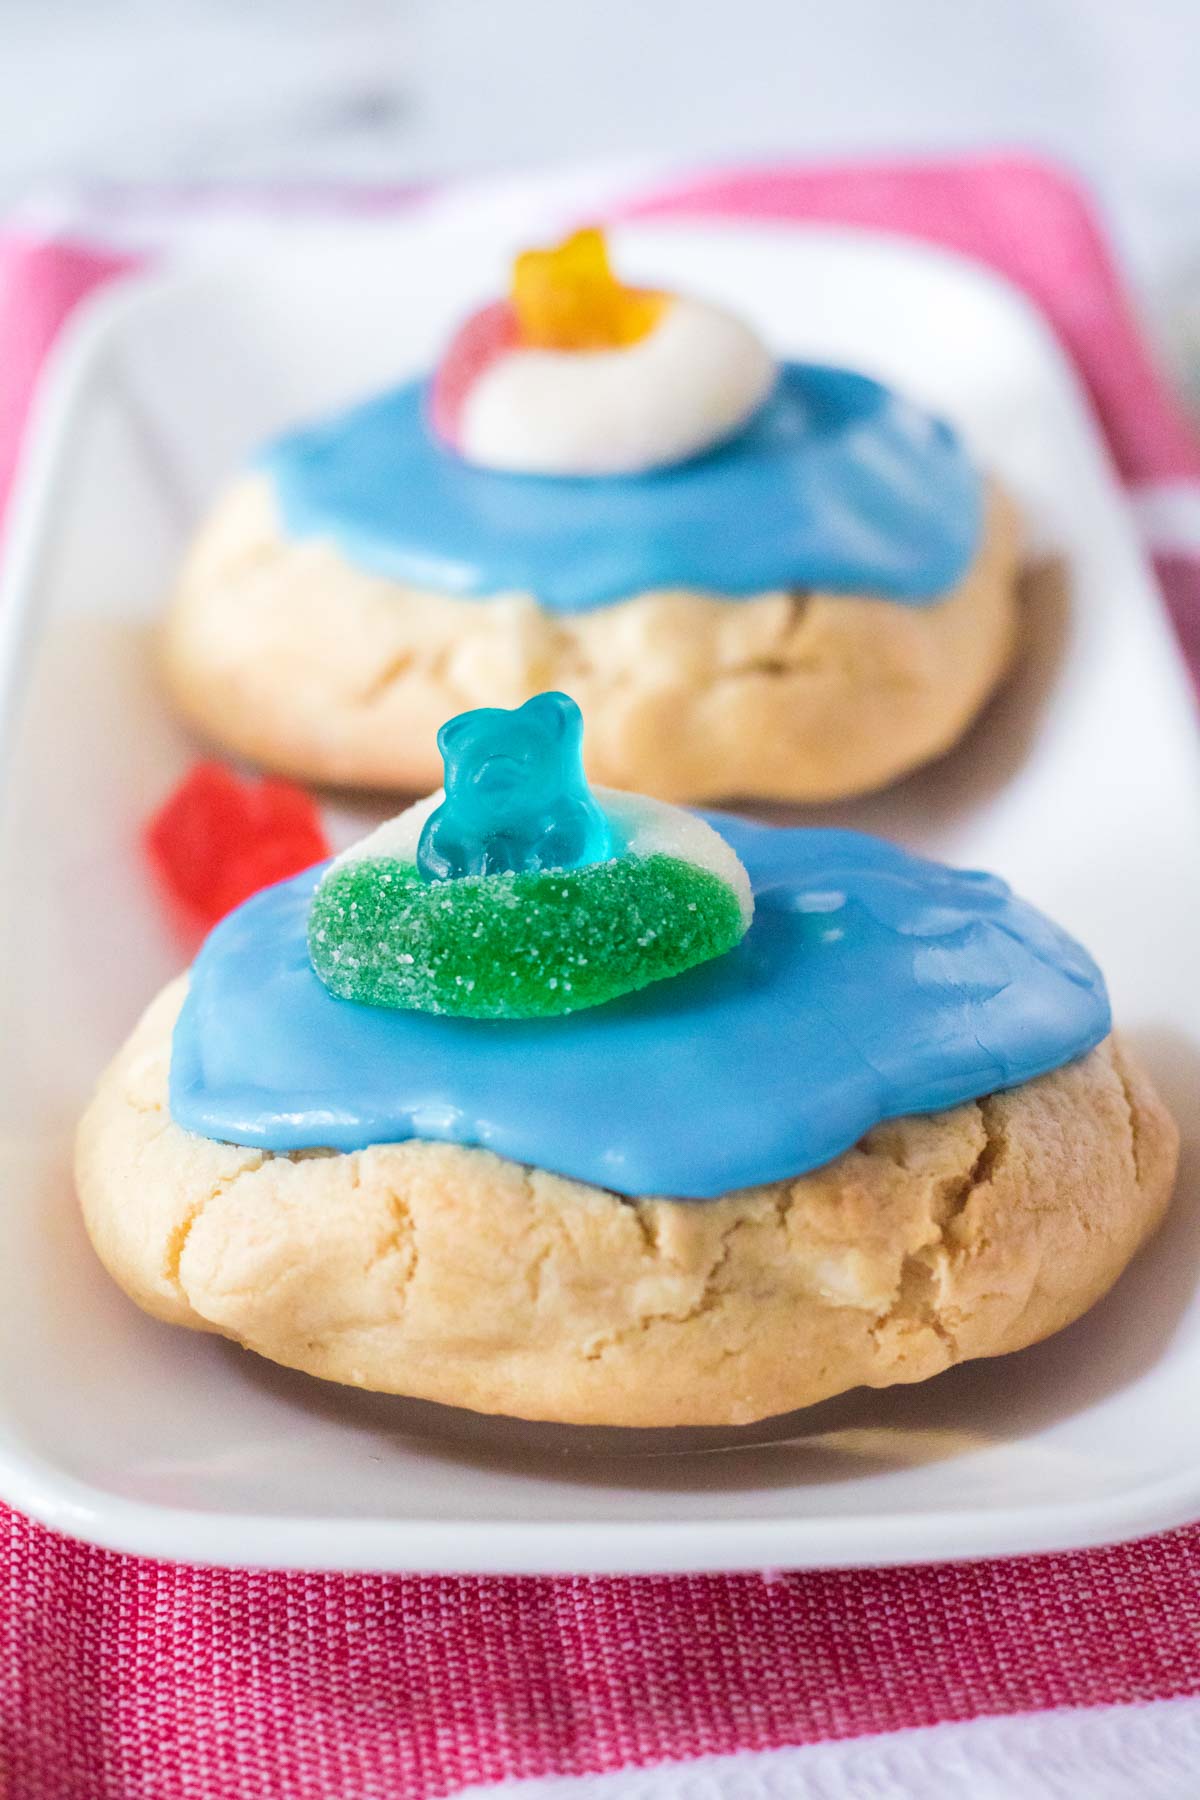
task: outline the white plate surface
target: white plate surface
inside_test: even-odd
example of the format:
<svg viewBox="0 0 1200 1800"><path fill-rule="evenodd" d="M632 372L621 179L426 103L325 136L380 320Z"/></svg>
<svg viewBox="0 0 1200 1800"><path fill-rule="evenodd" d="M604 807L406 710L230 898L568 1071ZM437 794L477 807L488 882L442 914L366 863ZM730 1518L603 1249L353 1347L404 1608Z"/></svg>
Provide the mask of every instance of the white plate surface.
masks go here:
<svg viewBox="0 0 1200 1800"><path fill-rule="evenodd" d="M134 280L90 307L45 382L8 548L0 680L7 730L0 841L0 1494L63 1530L124 1549L218 1563L385 1569L646 1571L907 1561L1049 1549L1130 1535L1200 1516L1200 1229L1196 1216L1200 770L1190 698L1125 506L1072 373L1040 320L1012 291L971 265L882 236L766 229L631 228L618 234L620 264L654 282L703 289L754 315L785 352L850 361L898 382L959 420L1024 500L1039 543L1056 547L1066 576L1033 584L1023 673L955 755L883 797L822 813L961 862L994 867L1081 936L1106 967L1119 1016L1181 1118L1188 1140L1180 1192L1168 1226L1103 1304L1059 1338L1016 1356L956 1370L924 1386L827 1403L789 1443L703 1455L581 1458L440 1446L413 1434L402 1405L328 1389L216 1341L155 1324L128 1304L95 1263L76 1214L68 1169L72 1126L98 1071L180 955L138 855L138 827L195 752L156 692L147 637L184 537L226 474L265 433L423 366L457 313L495 286L507 250L495 226L424 219L397 226L343 226L284 237L225 269Z"/></svg>

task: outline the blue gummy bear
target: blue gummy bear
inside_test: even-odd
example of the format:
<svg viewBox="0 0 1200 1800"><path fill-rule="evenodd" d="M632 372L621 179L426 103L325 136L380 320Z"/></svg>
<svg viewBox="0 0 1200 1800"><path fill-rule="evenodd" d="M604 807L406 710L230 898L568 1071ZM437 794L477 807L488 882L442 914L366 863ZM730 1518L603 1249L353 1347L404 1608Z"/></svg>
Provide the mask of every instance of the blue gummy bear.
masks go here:
<svg viewBox="0 0 1200 1800"><path fill-rule="evenodd" d="M442 726L437 739L445 770L445 799L424 824L418 844L417 863L420 874L429 881L488 874L572 868L604 860L614 852L608 821L590 792L582 766L582 715L576 702L563 692L544 692L515 709L481 708L459 714Z"/></svg>

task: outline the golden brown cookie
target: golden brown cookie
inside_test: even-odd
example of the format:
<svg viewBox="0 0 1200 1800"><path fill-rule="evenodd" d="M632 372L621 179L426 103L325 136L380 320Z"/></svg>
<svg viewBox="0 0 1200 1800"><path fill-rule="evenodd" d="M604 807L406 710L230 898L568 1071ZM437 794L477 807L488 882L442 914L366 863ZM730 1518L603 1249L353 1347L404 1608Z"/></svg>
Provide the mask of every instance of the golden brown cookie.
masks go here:
<svg viewBox="0 0 1200 1800"><path fill-rule="evenodd" d="M948 1112L885 1123L823 1170L710 1202L632 1201L470 1148L418 1141L343 1153L268 1154L185 1133L166 1110L170 1036L186 985L178 981L157 998L102 1080L78 1132L77 1179L88 1230L106 1267L136 1303L163 1320L224 1334L272 1360L333 1381L524 1418L624 1426L737 1425L790 1411L856 1386L919 1381L959 1361L1016 1350L1063 1328L1104 1294L1163 1215L1174 1179L1179 1134L1144 1074L1114 1038L1056 1073Z"/></svg>
<svg viewBox="0 0 1200 1800"><path fill-rule="evenodd" d="M234 485L202 529L185 564L166 622L163 657L169 686L184 714L217 744L272 769L322 784L423 793L440 781L435 732L448 716L482 704L512 707L547 687L570 692L585 713L588 773L599 783L682 801L752 798L813 803L877 788L944 752L961 736L1009 667L1017 639L1018 532L1013 505L993 487L981 550L964 580L942 600L922 608L846 595L777 592L737 601L691 591L653 592L576 616L549 614L524 594L460 601L366 573L350 564L330 541L285 538L267 478L255 474Z"/></svg>

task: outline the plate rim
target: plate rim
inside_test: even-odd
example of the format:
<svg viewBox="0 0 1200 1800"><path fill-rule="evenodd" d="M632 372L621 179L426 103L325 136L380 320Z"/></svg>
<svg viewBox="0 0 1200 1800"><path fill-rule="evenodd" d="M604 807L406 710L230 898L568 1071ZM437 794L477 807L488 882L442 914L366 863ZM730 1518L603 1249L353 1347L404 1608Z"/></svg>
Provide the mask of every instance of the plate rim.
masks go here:
<svg viewBox="0 0 1200 1800"><path fill-rule="evenodd" d="M1088 1500L926 1511L672 1520L362 1518L193 1509L130 1498L89 1483L43 1457L0 1418L0 1492L8 1503L49 1528L111 1550L216 1566L319 1570L558 1574L672 1573L773 1568L894 1566L1056 1552L1131 1539L1200 1517L1200 1466ZM70 485L74 420L88 405L108 351L145 308L268 256L263 245L192 265L133 268L86 298L65 322L37 380L12 486L0 561L0 769L20 710L27 669L39 628L38 571L54 542L55 499ZM1044 316L1017 286L973 258L893 233L847 226L655 218L619 220L621 231L724 237L852 241L967 275L1019 309L1070 384L1109 475L1112 498L1126 514L1149 590L1155 592L1152 572L1084 386ZM316 227L285 225L271 233L302 256L314 237L352 239L426 230L437 211L421 207L391 220L318 221Z"/></svg>

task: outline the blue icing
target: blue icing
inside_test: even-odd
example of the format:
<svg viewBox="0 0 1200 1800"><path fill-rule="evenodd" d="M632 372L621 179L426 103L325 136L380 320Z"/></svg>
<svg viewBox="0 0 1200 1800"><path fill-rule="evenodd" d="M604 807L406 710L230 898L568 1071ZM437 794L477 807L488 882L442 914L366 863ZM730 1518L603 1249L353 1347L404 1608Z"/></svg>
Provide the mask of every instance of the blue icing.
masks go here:
<svg viewBox="0 0 1200 1800"><path fill-rule="evenodd" d="M772 394L737 437L690 462L630 477L566 478L507 474L473 468L438 443L426 425L424 382L412 382L334 418L283 437L263 454L289 535L332 538L350 561L383 576L464 598L526 591L552 612L580 613L643 591L683 586L739 597L790 586L872 594L915 605L931 602L959 581L975 557L982 529L982 483L961 441L950 427L861 374L817 365L786 363Z"/></svg>
<svg viewBox="0 0 1200 1800"><path fill-rule="evenodd" d="M774 828L715 814L711 820L742 858L754 886L757 914L740 946L685 975L593 1010L550 1021L474 1021L377 1009L332 997L313 973L306 949L305 920L319 868L256 895L212 931L197 960L174 1038L170 1104L179 1125L207 1136L279 1150L326 1145L343 1151L414 1136L471 1144L630 1195L663 1194L700 1199L807 1171L830 1161L881 1119L943 1108L1032 1078L1083 1054L1107 1034L1111 1021L1103 979L1082 948L992 876L949 870L857 832Z"/></svg>
<svg viewBox="0 0 1200 1800"><path fill-rule="evenodd" d="M416 862L425 880L543 869L570 869L606 859L614 848L610 827L585 778L582 757L583 718L577 703L566 694L550 691L535 696L516 709L478 708L457 715L440 727L437 740L445 771L445 799L423 825Z"/></svg>

